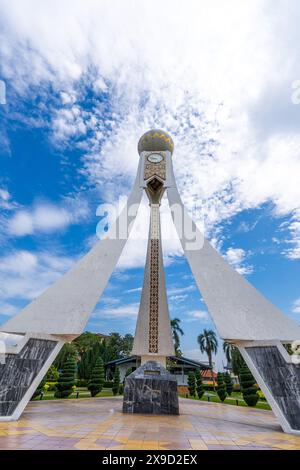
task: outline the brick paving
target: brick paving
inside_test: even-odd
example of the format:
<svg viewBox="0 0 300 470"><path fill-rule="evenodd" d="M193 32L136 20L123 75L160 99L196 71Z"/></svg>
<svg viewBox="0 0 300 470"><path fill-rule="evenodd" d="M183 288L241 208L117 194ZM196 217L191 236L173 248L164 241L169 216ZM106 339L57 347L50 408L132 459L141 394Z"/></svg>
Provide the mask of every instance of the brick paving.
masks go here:
<svg viewBox="0 0 300 470"><path fill-rule="evenodd" d="M0 422L0 449L65 449L84 450L125 449L170 450L185 449L214 450L223 449L234 450L254 449L268 450L273 449L300 450L300 436L289 435L282 432L277 420L271 411L213 403L200 402L186 399L180 399L180 416L122 415L122 397L117 397L70 400L63 400L32 402L27 407L20 420L16 422Z"/></svg>

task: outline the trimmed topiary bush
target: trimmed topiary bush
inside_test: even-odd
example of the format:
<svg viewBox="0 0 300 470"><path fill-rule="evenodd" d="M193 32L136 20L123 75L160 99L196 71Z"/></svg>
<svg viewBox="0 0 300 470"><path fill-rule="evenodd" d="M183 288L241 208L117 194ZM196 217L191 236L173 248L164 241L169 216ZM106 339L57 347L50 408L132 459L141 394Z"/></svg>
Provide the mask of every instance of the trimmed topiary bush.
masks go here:
<svg viewBox="0 0 300 470"><path fill-rule="evenodd" d="M201 399L204 393L204 388L203 386L201 374L199 370L197 369L195 372L195 378L196 384L195 382L196 390L197 394L199 399Z"/></svg>
<svg viewBox="0 0 300 470"><path fill-rule="evenodd" d="M46 383L46 375L42 380L33 394L31 398L31 400L40 396L41 396L42 392L44 391L44 387Z"/></svg>
<svg viewBox="0 0 300 470"><path fill-rule="evenodd" d="M73 387L75 386L76 378L76 373L77 367L76 362L73 356L70 356L63 365L61 374L60 373L58 381L56 385L56 391L54 395L57 398L66 398L71 395L73 391Z"/></svg>
<svg viewBox="0 0 300 470"><path fill-rule="evenodd" d="M120 381L120 373L118 368L116 367L114 375L113 382L112 391L114 396L118 394L119 393Z"/></svg>
<svg viewBox="0 0 300 470"><path fill-rule="evenodd" d="M226 391L229 396L231 396L233 389L233 384L232 379L229 373L227 371L224 375L224 380L226 388Z"/></svg>
<svg viewBox="0 0 300 470"><path fill-rule="evenodd" d="M195 374L193 372L189 372L188 377L188 385L189 395L193 397L195 397L196 391L196 383Z"/></svg>
<svg viewBox="0 0 300 470"><path fill-rule="evenodd" d="M92 397L96 396L102 390L105 379L103 361L99 356L92 371L90 380L87 387L91 393Z"/></svg>
<svg viewBox="0 0 300 470"><path fill-rule="evenodd" d="M226 390L225 382L224 381L224 377L223 373L218 373L217 378L217 393L221 401L224 402L224 399L225 401L227 395Z"/></svg>
<svg viewBox="0 0 300 470"><path fill-rule="evenodd" d="M254 385L256 384L255 380L248 367L244 365L240 371L240 378L242 390L242 392L244 400L248 406L256 406L259 396L257 392L257 387Z"/></svg>

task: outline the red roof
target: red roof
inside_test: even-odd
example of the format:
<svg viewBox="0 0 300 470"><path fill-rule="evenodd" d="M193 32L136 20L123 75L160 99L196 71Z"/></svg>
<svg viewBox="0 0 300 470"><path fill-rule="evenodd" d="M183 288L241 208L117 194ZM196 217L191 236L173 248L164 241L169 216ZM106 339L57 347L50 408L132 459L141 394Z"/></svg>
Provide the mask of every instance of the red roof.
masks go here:
<svg viewBox="0 0 300 470"><path fill-rule="evenodd" d="M213 372L210 370L202 370L201 373L202 378L212 379L211 378L213 374L214 379L215 378L217 378L217 373Z"/></svg>

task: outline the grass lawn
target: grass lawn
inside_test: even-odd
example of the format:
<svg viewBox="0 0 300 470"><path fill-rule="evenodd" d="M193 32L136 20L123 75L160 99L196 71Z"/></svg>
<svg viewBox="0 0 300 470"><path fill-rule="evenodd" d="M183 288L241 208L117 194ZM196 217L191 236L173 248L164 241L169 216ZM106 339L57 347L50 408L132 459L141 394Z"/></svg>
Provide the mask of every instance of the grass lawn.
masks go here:
<svg viewBox="0 0 300 470"><path fill-rule="evenodd" d="M242 397L242 394L238 392L233 392L231 396L226 398L224 402L223 403L230 405L247 407L248 406L245 402ZM208 401L216 403L222 403L218 396L218 395L213 392L209 392L209 393L206 392L203 396L200 401ZM267 402L259 400L254 408L269 410L271 410L271 408L268 404ZM189 396L188 398L191 399L195 400L199 400L199 398ZM184 397L186 396L182 395L180 396ZM237 401L238 399L238 403L237 405Z"/></svg>
<svg viewBox="0 0 300 470"><path fill-rule="evenodd" d="M89 391L86 387L78 387L75 392L74 392L66 399L72 399L77 398L77 392L79 392L79 394L78 398L88 398L92 397ZM111 397L113 396L112 389L108 389L104 388L97 396L98 397ZM54 391L47 391L46 393L45 391L42 400L54 400L59 399L54 397ZM32 401L39 401L41 397L37 397Z"/></svg>

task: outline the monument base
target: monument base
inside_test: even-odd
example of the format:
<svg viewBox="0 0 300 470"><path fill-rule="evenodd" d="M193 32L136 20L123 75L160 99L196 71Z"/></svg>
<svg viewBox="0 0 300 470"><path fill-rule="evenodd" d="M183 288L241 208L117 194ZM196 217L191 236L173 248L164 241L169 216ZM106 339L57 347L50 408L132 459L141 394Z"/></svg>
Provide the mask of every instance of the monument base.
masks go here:
<svg viewBox="0 0 300 470"><path fill-rule="evenodd" d="M177 381L158 361L148 361L128 376L125 380L123 407L123 413L130 413L159 414L174 415L179 415L179 407L177 389Z"/></svg>

